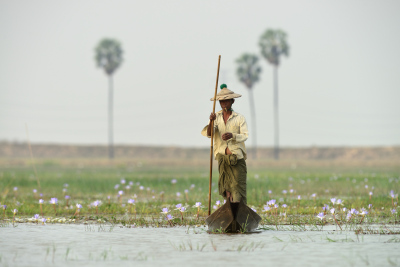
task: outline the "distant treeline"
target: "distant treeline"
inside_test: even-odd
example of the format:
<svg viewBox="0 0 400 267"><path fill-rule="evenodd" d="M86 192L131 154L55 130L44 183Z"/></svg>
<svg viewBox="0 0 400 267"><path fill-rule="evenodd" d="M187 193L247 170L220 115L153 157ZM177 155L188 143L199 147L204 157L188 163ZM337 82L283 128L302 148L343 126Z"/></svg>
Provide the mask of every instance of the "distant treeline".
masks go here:
<svg viewBox="0 0 400 267"><path fill-rule="evenodd" d="M400 160L400 146L393 146L391 147L313 147L291 148L289 147L281 149L281 159L312 160ZM209 148L198 148L155 146L124 145L115 145L115 157L120 158L143 159L161 159L165 158L186 159L207 159L210 153ZM106 145L76 145L54 144L31 144L34 158L106 158L108 155L108 150ZM0 142L0 158L30 158L29 146L25 143L8 142ZM271 148L261 148L257 148L257 159L272 159L274 150ZM251 148L248 148L249 159L251 159Z"/></svg>

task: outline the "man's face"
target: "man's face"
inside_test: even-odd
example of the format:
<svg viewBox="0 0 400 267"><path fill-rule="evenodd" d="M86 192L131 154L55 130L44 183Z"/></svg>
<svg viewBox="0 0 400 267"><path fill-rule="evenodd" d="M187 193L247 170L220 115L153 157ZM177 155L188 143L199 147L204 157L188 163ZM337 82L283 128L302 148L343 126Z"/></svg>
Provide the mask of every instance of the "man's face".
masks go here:
<svg viewBox="0 0 400 267"><path fill-rule="evenodd" d="M231 107L234 101L233 99L228 99L226 100L219 100L220 105L222 109L226 111L231 109Z"/></svg>

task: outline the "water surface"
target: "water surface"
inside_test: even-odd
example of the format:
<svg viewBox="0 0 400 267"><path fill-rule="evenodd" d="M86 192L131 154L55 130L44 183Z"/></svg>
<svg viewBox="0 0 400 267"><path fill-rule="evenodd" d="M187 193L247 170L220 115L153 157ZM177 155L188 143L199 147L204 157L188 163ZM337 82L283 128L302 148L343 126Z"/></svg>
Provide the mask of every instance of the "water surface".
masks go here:
<svg viewBox="0 0 400 267"><path fill-rule="evenodd" d="M60 225L56 224L40 225L24 223L14 227L10 226L0 227L0 266L110 266L110 264L118 264L124 266L184 266L219 266L223 265L236 266L361 266L369 265L374 266L400 266L400 235L357 235L352 231L335 231L335 227L324 227L323 231L277 231L269 230L256 234L219 235L206 233L204 228L184 228L180 227L168 228L129 228L120 226L102 225ZM390 228L399 232L400 228Z"/></svg>

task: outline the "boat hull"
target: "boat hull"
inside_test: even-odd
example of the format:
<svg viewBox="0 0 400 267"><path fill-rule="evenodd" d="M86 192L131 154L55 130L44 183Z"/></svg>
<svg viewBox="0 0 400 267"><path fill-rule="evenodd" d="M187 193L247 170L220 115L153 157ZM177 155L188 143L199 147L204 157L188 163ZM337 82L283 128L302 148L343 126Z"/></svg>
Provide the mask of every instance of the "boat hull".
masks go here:
<svg viewBox="0 0 400 267"><path fill-rule="evenodd" d="M261 217L255 212L241 201L238 203L230 203L228 198L225 204L218 209L206 219L206 223L208 227L209 232L234 233L238 233L253 232L257 228L260 221L261 221Z"/></svg>

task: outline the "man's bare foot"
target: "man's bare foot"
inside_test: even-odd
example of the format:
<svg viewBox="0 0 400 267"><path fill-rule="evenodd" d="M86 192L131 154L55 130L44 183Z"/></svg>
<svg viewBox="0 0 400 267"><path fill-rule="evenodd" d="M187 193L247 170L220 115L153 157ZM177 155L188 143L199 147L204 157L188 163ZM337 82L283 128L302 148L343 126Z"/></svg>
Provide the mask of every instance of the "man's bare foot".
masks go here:
<svg viewBox="0 0 400 267"><path fill-rule="evenodd" d="M233 198L230 192L228 191L226 191L226 195L228 199L229 197L231 203L232 201L233 203Z"/></svg>

